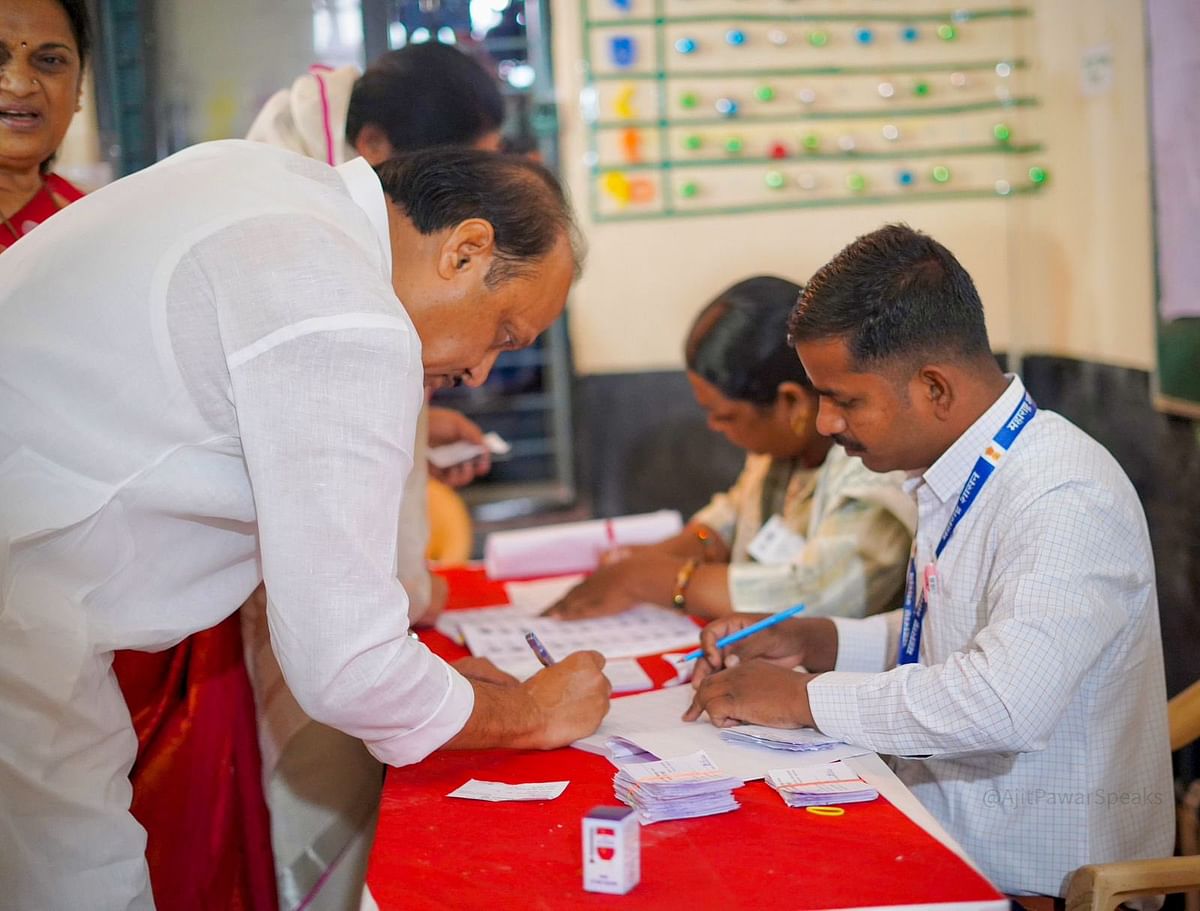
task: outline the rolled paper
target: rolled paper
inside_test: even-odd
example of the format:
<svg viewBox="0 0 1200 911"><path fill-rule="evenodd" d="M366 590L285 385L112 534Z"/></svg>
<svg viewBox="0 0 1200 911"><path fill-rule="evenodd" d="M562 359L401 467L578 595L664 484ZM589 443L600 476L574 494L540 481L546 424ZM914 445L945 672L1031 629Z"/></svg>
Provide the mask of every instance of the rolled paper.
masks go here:
<svg viewBox="0 0 1200 911"><path fill-rule="evenodd" d="M485 545L485 566L488 576L493 579L525 578L591 571L597 567L602 553L615 547L656 543L679 532L683 525L680 513L671 509L651 513L492 533L487 537Z"/></svg>

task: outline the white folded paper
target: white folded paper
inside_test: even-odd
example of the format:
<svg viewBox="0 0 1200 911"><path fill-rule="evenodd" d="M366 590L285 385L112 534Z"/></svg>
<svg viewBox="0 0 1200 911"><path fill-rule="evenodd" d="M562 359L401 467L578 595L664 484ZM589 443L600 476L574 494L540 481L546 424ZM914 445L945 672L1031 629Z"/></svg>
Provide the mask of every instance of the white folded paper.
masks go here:
<svg viewBox="0 0 1200 911"><path fill-rule="evenodd" d="M592 571L597 567L602 553L614 547L655 543L678 533L682 527L682 518L677 511L664 510L654 513L491 533L485 542L485 568L490 578L499 580Z"/></svg>
<svg viewBox="0 0 1200 911"><path fill-rule="evenodd" d="M484 447L463 440L427 449L427 460L437 468L445 469L480 456L486 451L494 455L507 455L511 450L511 445L496 433L490 432L484 435Z"/></svg>
<svg viewBox="0 0 1200 911"><path fill-rule="evenodd" d="M740 807L731 792L745 783L725 773L702 750L685 756L653 762L639 762L621 765L614 778L614 790L618 799L637 810L642 824L675 819L691 818L728 812Z"/></svg>
<svg viewBox="0 0 1200 911"><path fill-rule="evenodd" d="M568 785L570 781L541 782L512 784L471 779L455 790L449 793L448 797L496 802L549 800L554 799L561 795Z"/></svg>
<svg viewBox="0 0 1200 911"><path fill-rule="evenodd" d="M879 797L878 791L847 766L840 762L812 765L795 768L771 770L767 773L766 781L769 786L776 790L789 806L798 807L845 804L870 801Z"/></svg>

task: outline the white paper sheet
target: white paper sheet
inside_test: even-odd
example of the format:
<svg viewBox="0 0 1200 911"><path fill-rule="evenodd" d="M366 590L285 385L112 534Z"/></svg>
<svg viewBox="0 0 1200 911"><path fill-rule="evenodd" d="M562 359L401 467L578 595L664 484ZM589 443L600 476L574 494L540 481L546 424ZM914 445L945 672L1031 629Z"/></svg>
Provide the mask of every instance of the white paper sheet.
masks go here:
<svg viewBox="0 0 1200 911"><path fill-rule="evenodd" d="M774 750L730 743L720 737L719 731L703 716L698 722L685 723L680 718L691 702L694 691L689 687L675 687L614 700L608 714L595 734L571 744L576 748L611 757L606 743L613 738L619 738L659 757L677 757L703 749L724 772L747 781L763 778L769 770L781 768L781 752ZM844 746L822 751L821 760L827 762L867 754L868 750L853 746Z"/></svg>
<svg viewBox="0 0 1200 911"><path fill-rule="evenodd" d="M563 793L570 781L540 782L516 784L471 779L446 796L492 802L548 800L555 799Z"/></svg>

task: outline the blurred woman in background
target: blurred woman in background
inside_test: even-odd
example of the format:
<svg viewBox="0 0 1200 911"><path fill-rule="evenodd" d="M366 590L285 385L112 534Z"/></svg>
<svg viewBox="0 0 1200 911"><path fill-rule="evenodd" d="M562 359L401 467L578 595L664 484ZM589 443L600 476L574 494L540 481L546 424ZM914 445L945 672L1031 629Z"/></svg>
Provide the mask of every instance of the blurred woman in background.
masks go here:
<svg viewBox="0 0 1200 911"><path fill-rule="evenodd" d="M618 613L640 602L672 605L700 618L714 618L733 612L776 612L803 601L809 614L861 617L898 606L916 516L915 503L901 488L902 473L876 474L816 430L818 402L795 351L787 344L787 318L802 288L779 277L759 276L738 283L721 293L698 314L684 346L688 379L711 428L748 453L744 468L731 490L716 494L677 536L657 544L611 552L606 564L550 608L549 615L572 619Z"/></svg>

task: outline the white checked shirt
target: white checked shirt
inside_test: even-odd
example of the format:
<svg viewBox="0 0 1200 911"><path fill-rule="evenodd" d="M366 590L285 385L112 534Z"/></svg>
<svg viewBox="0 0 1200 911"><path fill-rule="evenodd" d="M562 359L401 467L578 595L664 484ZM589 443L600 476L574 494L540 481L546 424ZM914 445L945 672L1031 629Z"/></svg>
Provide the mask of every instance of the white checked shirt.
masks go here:
<svg viewBox="0 0 1200 911"><path fill-rule="evenodd" d="M1063 895L1069 874L1083 864L1171 855L1173 843L1173 798L1165 706L1166 697L1152 555L1143 512L1130 482L1107 450L1054 412L1041 411L1021 433L962 520L938 563L944 596L926 612L918 663L896 666L901 611L861 620L838 619L839 651L836 669L810 682L809 695L816 726L826 733L895 757L897 773L1003 891ZM929 562L976 459L1025 394L1022 382L1014 377L1004 395L921 476L908 482L918 502L917 575Z"/></svg>

